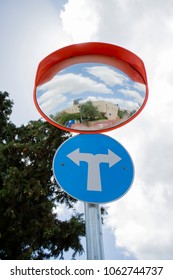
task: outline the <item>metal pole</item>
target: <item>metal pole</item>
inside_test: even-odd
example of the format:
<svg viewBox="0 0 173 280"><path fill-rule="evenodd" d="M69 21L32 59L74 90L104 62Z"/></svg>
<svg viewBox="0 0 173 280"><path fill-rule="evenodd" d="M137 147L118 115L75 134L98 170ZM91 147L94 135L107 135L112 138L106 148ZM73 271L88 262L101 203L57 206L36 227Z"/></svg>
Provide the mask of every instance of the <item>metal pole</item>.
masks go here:
<svg viewBox="0 0 173 280"><path fill-rule="evenodd" d="M85 215L86 231L86 235L87 255L87 259L90 260L103 260L104 258L103 238L102 232L101 217L100 212L100 208L99 204L88 203L84 203L85 207Z"/></svg>

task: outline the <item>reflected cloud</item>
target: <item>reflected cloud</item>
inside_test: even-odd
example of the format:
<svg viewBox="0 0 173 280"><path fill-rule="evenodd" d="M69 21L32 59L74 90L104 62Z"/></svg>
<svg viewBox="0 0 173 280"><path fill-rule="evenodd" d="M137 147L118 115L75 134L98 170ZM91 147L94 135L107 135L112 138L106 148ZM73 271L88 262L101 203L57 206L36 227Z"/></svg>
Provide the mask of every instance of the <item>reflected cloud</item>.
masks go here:
<svg viewBox="0 0 173 280"><path fill-rule="evenodd" d="M128 82L128 78L124 75L119 73L112 68L107 66L96 66L92 67L87 67L86 70L89 73L98 78L107 85L109 86L122 85Z"/></svg>
<svg viewBox="0 0 173 280"><path fill-rule="evenodd" d="M133 90L127 89L122 89L118 91L123 94L123 95L129 99L131 99L132 103L133 101L133 100L141 105L142 105L143 101L143 97L141 96L139 92Z"/></svg>
<svg viewBox="0 0 173 280"><path fill-rule="evenodd" d="M146 87L142 84L140 84L133 81L124 73L115 67L104 64L90 62L92 63L83 63L75 64L65 68L59 72L49 81L38 87L37 88L37 101L43 113L54 121L63 126L80 131L85 130L97 131L101 128L108 128L113 127L128 120L134 114L140 109L144 101Z"/></svg>

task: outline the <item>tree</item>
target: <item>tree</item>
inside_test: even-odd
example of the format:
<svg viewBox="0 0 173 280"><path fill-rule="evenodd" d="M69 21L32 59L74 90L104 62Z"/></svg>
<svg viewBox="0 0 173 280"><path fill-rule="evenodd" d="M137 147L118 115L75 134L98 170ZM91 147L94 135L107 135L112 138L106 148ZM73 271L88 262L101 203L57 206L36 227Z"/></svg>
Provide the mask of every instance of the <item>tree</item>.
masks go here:
<svg viewBox="0 0 173 280"><path fill-rule="evenodd" d="M62 125L66 126L66 122L68 122L70 120L80 120L80 114L78 113L70 113L72 114L66 113L64 110L61 114L60 116L60 114L54 117L52 117L53 120Z"/></svg>
<svg viewBox="0 0 173 280"><path fill-rule="evenodd" d="M1 91L0 94L0 144L4 143L13 139L14 137L14 135L15 125L11 123L9 119L12 112L13 101L10 100L7 92L2 93Z"/></svg>
<svg viewBox="0 0 173 280"><path fill-rule="evenodd" d="M82 100L82 98L79 98L74 100L73 101L73 105L79 105L80 103L78 102Z"/></svg>
<svg viewBox="0 0 173 280"><path fill-rule="evenodd" d="M120 119L124 118L125 114L125 111L123 110L118 109L118 116Z"/></svg>
<svg viewBox="0 0 173 280"><path fill-rule="evenodd" d="M76 200L67 195L54 181L51 170L53 157L58 146L71 135L56 128L41 120L35 121L31 121L26 125L17 128L10 120L13 102L9 98L9 94L0 92L0 190L0 259L43 259L53 257L63 258L63 252L67 251L71 248L73 251L72 259L77 253L81 254L84 250L79 239L85 234L83 216L78 213L73 214L68 220L62 221L53 212L54 207L58 204L64 204L69 208L74 208Z"/></svg>
<svg viewBox="0 0 173 280"><path fill-rule="evenodd" d="M100 114L100 113L97 107L93 105L92 100L91 102L90 100L80 105L80 114L82 117L82 119L86 118L85 119L93 120L101 115Z"/></svg>

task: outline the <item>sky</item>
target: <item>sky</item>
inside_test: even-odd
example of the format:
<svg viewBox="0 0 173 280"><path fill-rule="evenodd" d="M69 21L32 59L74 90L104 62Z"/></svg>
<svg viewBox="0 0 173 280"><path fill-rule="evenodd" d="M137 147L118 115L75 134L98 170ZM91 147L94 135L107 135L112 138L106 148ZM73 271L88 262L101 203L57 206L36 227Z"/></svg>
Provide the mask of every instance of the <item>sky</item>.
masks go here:
<svg viewBox="0 0 173 280"><path fill-rule="evenodd" d="M72 106L75 99L79 99L80 103L84 103L87 101L105 100L113 104L117 104L121 110L137 111L144 101L146 89L144 84L137 83L131 79L121 71L116 68L100 63L82 63L68 67L54 75L52 79L37 88L36 97L39 105L42 110L47 116L52 115L56 115L64 109Z"/></svg>
<svg viewBox="0 0 173 280"><path fill-rule="evenodd" d="M14 104L12 119L17 125L25 124L30 120L41 118L33 102L33 91L35 75L38 64L45 56L60 48L71 44L85 42L104 42L114 44L125 48L136 54L143 60L147 73L149 88L149 98L146 106L139 116L129 123L106 134L117 140L127 149L133 160L135 168L135 177L133 185L127 194L117 201L110 203L106 205L108 213L105 219L104 236L105 259L173 259L173 178L173 88L173 0L167 0L68 0L0 0L0 90L9 92ZM60 214L68 215L67 211ZM79 208L83 207L79 203Z"/></svg>

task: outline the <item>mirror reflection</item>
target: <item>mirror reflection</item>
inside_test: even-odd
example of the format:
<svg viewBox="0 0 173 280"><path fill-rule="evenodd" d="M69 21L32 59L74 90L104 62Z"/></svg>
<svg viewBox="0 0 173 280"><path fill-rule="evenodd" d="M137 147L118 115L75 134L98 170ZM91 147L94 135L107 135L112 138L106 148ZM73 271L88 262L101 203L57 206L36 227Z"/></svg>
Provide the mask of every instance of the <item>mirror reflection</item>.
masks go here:
<svg viewBox="0 0 173 280"><path fill-rule="evenodd" d="M128 76L125 73L114 67L106 64L88 62L90 63L78 63L65 68L54 75L52 79L38 87L37 88L36 96L38 104L44 114L55 122L64 127L80 131L95 131L115 127L131 118L141 107L144 101L146 92L146 88L144 84L134 81Z"/></svg>

